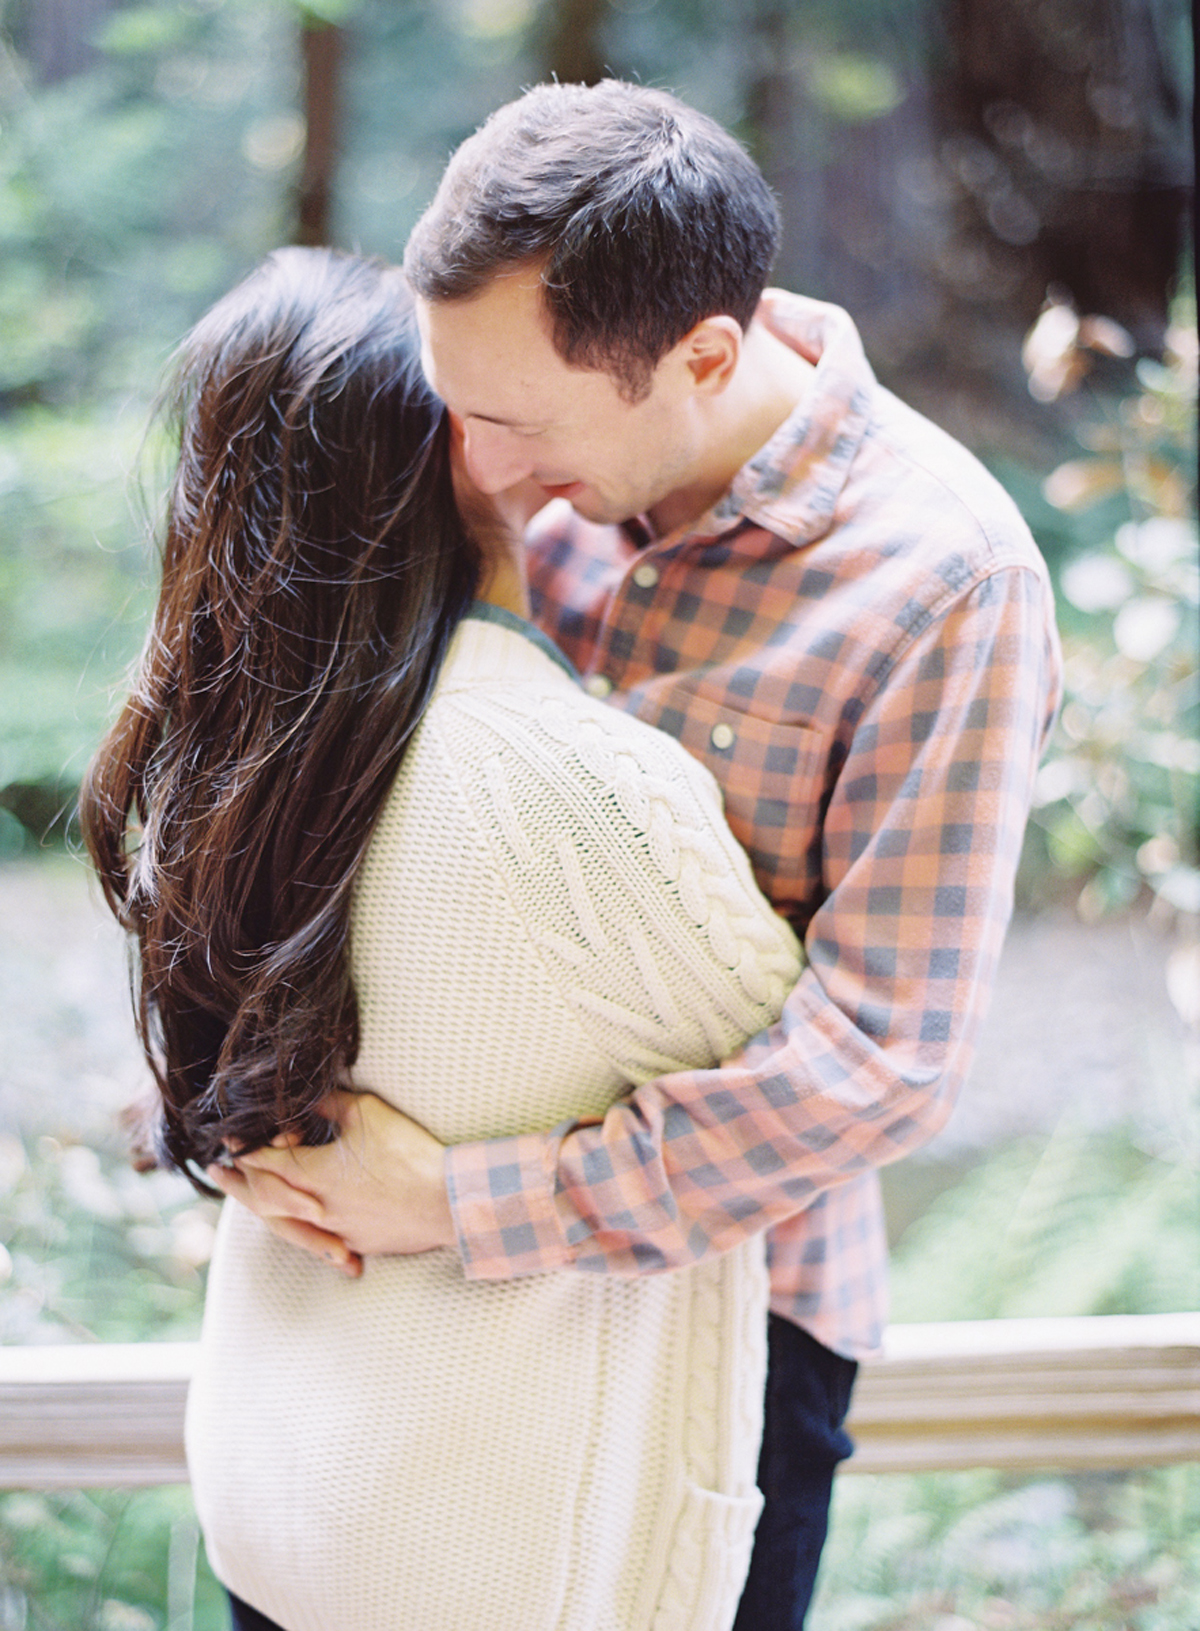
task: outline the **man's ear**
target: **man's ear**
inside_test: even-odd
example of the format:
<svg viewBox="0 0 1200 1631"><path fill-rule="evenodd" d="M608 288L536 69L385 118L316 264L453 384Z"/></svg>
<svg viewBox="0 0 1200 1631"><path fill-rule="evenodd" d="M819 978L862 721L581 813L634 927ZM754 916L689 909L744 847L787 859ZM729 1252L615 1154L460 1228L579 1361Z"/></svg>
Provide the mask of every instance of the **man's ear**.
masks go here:
<svg viewBox="0 0 1200 1631"><path fill-rule="evenodd" d="M735 319L728 315L718 314L703 319L679 342L685 362L691 375L694 388L710 395L716 395L725 390L736 372L743 343L743 330Z"/></svg>

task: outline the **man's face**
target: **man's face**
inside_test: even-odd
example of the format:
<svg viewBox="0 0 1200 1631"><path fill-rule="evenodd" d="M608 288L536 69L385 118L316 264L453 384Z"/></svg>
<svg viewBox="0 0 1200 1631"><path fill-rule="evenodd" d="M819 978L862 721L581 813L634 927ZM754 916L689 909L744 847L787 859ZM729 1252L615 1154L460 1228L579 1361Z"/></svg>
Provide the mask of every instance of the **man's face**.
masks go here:
<svg viewBox="0 0 1200 1631"><path fill-rule="evenodd" d="M417 301L424 369L431 385L461 425L467 473L482 492L494 495L529 476L552 497L565 497L586 520L612 524L642 513L691 480L700 435L691 411L690 374L674 352L656 368L648 395L634 404L623 398L613 377L604 371L569 366L555 351L535 269L523 268L496 278L473 298L446 302Z"/></svg>

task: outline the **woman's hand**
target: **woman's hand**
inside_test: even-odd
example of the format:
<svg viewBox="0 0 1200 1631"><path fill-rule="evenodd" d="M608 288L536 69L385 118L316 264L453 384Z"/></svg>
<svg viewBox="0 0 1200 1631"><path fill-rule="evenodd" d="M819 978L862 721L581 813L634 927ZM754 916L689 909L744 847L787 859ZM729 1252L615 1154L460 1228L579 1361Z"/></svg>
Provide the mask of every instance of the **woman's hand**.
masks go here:
<svg viewBox="0 0 1200 1631"><path fill-rule="evenodd" d="M444 1147L424 1128L371 1093L338 1092L322 1102L322 1113L341 1130L335 1142L319 1146L300 1145L285 1135L269 1147L238 1156L231 1167L213 1166L206 1173L215 1186L256 1213L280 1238L329 1260L352 1277L361 1274L365 1255L413 1254L457 1243L443 1172Z"/></svg>

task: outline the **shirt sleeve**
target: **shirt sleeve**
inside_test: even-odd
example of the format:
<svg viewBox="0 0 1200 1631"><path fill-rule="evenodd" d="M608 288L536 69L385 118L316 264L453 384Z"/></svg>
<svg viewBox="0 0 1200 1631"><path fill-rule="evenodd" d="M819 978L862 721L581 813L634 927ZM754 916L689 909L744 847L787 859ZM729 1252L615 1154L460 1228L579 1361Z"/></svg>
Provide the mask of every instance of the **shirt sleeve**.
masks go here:
<svg viewBox="0 0 1200 1631"><path fill-rule="evenodd" d="M1024 565L999 568L939 609L901 652L861 712L822 824L824 893L805 934L808 963L777 1022L721 1068L660 1075L616 1102L598 1124L565 1123L546 1133L461 1145L446 1152L447 1180L465 1271L472 1278L508 1278L565 1266L627 1275L684 1266L799 1212L819 1193L913 1150L943 1125L967 1068L993 982L1038 761L1057 703L1057 654L1047 586L1039 574Z"/></svg>

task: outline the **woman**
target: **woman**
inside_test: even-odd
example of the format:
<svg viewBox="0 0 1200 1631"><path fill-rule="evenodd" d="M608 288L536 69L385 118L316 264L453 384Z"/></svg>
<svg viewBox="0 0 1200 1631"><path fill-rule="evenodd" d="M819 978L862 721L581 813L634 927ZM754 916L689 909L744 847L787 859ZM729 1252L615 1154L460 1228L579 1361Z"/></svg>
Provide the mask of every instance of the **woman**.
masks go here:
<svg viewBox="0 0 1200 1631"><path fill-rule="evenodd" d="M281 250L204 318L183 346L176 393L182 450L167 512L160 602L134 691L93 765L83 799L84 830L110 904L138 942L138 1021L161 1095L161 1155L188 1174L283 1136L327 1137L320 1101L349 1075L448 1141L503 1135L602 1112L633 1081L717 1060L774 1019L799 966L796 940L763 900L721 818L715 783L671 740L585 696L554 649L526 622L519 545L497 524L477 544L455 509L450 425L421 376L410 300L398 272L323 251ZM627 1281L567 1272L504 1283L468 1283L454 1251L372 1260L355 1280L275 1237L242 1207L223 1211L187 1428L190 1470L211 1559L244 1624L298 1631L714 1631L731 1624L752 1540L767 1284L755 1243L694 1270Z"/></svg>

